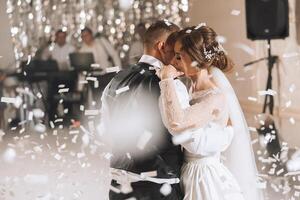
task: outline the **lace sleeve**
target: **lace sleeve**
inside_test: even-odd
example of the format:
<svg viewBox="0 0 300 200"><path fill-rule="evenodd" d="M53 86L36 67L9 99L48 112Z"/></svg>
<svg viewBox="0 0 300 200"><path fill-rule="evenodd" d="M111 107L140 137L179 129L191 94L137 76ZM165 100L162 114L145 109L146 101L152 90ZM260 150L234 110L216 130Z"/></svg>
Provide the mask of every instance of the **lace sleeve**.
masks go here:
<svg viewBox="0 0 300 200"><path fill-rule="evenodd" d="M182 108L179 101L176 92L175 80L169 79L160 81L161 95L161 111L165 117L166 126L170 132L174 134L182 132L188 129L202 127L208 123L219 119L222 115L222 109L226 105L225 98L221 92L215 92L206 96L201 101L197 101L196 103L185 108Z"/></svg>

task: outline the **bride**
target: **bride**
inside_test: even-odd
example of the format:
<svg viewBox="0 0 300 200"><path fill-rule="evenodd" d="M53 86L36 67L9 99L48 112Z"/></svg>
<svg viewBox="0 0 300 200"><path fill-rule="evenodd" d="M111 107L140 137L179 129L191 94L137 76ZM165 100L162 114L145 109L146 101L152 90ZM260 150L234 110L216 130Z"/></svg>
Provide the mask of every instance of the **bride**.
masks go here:
<svg viewBox="0 0 300 200"><path fill-rule="evenodd" d="M184 200L259 200L263 199L262 195L256 186L256 181L257 171L253 151L251 145L249 131L241 109L235 94L229 82L223 73L228 70L233 66L223 49L216 39L217 35L213 29L205 25L201 25L191 31L187 31L176 40L175 47L175 56L172 62L173 66L169 65L162 68L159 74L161 79L160 84L161 91L160 104L161 111L164 122L169 131L173 136L173 142L177 142L184 148L185 160L181 173L181 182L183 190L185 194ZM190 94L185 86L177 77L183 73L192 80L192 86Z"/></svg>

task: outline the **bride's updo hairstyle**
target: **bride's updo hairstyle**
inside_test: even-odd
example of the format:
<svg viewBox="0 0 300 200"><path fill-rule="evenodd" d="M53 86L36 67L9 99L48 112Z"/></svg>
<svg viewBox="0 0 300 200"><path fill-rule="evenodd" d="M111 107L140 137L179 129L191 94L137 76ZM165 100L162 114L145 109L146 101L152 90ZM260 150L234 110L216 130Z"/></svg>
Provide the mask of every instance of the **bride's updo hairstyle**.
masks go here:
<svg viewBox="0 0 300 200"><path fill-rule="evenodd" d="M202 68L206 68L208 69L213 66L218 68L224 72L230 71L233 67L233 63L217 40L217 35L215 31L211 28L207 26L203 25L191 30L180 39L182 46L181 50L185 51L191 58L193 62L192 65L196 67Z"/></svg>

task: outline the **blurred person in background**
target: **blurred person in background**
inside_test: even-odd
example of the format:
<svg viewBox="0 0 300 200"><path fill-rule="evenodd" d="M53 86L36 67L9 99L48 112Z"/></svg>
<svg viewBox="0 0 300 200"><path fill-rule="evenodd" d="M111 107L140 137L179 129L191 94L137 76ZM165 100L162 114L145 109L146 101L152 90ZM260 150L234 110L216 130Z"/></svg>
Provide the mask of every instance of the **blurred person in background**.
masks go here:
<svg viewBox="0 0 300 200"><path fill-rule="evenodd" d="M42 55L42 60L45 60L52 59L57 61L59 68L59 70L70 70L70 65L69 54L74 52L75 51L75 47L70 44L66 42L67 33L64 31L60 29L55 34L55 41L54 46L51 46L51 45L47 48L45 49Z"/></svg>
<svg viewBox="0 0 300 200"><path fill-rule="evenodd" d="M117 51L114 48L106 38L102 37L96 39L93 35L93 33L91 29L87 27L85 27L81 32L81 36L83 43L81 49L80 47L80 52L87 53L93 53L95 63L99 64L101 69L105 69L105 68L117 66L121 66L121 61Z"/></svg>
<svg viewBox="0 0 300 200"><path fill-rule="evenodd" d="M138 62L138 61L143 54L143 42L144 36L146 29L145 24L143 23L139 23L135 28L135 36L132 42L129 53L129 64L133 64Z"/></svg>

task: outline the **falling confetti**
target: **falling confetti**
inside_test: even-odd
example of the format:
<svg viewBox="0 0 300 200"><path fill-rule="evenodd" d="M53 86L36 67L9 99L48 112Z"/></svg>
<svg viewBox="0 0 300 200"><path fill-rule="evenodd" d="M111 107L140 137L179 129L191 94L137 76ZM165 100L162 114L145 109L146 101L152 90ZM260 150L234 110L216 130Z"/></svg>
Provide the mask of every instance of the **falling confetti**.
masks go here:
<svg viewBox="0 0 300 200"><path fill-rule="evenodd" d="M100 112L100 110L96 109L92 110L85 110L84 115L90 116L94 116L99 114Z"/></svg>
<svg viewBox="0 0 300 200"><path fill-rule="evenodd" d="M250 101L257 102L257 98L253 97L248 97L249 102Z"/></svg>
<svg viewBox="0 0 300 200"><path fill-rule="evenodd" d="M106 68L106 73L120 72L118 71L120 71L120 67L118 66L114 67L112 67Z"/></svg>
<svg viewBox="0 0 300 200"><path fill-rule="evenodd" d="M139 138L137 142L137 148L141 150L143 150L148 142L149 142L152 137L152 133L148 131L144 131L144 132Z"/></svg>
<svg viewBox="0 0 300 200"><path fill-rule="evenodd" d="M291 124L295 124L295 119L292 117L290 117L289 120Z"/></svg>
<svg viewBox="0 0 300 200"><path fill-rule="evenodd" d="M235 10L235 9L231 11L231 15L237 16L240 15L241 11L239 10Z"/></svg>
<svg viewBox="0 0 300 200"><path fill-rule="evenodd" d="M127 91L129 90L129 86L126 86L124 87L117 90L116 89L116 93L117 95Z"/></svg>
<svg viewBox="0 0 300 200"><path fill-rule="evenodd" d="M160 189L160 193L164 195L165 196L167 196L171 193L172 189L172 188L169 184L165 183L165 185L164 183Z"/></svg>
<svg viewBox="0 0 300 200"><path fill-rule="evenodd" d="M58 92L59 93L65 93L69 92L69 88L61 88L63 89L59 89Z"/></svg>
<svg viewBox="0 0 300 200"><path fill-rule="evenodd" d="M3 158L4 162L9 163L15 162L14 161L16 157L16 152L15 150L11 148L7 148L4 153L3 156Z"/></svg>
<svg viewBox="0 0 300 200"><path fill-rule="evenodd" d="M277 92L275 90L269 89L266 91L258 91L258 93L260 96L269 95L273 96L277 94Z"/></svg>

